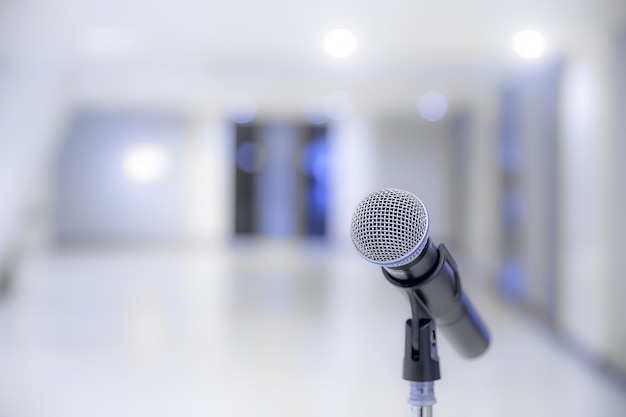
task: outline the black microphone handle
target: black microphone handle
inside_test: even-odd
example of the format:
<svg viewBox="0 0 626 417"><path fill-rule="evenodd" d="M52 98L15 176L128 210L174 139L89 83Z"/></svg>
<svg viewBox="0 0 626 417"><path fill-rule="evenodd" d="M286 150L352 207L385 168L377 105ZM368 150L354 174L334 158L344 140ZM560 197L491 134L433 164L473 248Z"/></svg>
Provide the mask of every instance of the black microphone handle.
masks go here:
<svg viewBox="0 0 626 417"><path fill-rule="evenodd" d="M462 292L461 311L459 320L451 324L440 324L439 328L448 341L460 355L470 359L481 355L486 351L490 343L490 335L488 330L466 295Z"/></svg>
<svg viewBox="0 0 626 417"><path fill-rule="evenodd" d="M456 263L443 243L436 249L429 239L423 252L414 262L403 268L382 268L385 276L391 283L408 291L412 303L418 303L418 310L423 311L429 317L435 319L437 326L446 338L460 355L469 358L479 356L487 350L490 342L489 332L484 323L462 290Z"/></svg>

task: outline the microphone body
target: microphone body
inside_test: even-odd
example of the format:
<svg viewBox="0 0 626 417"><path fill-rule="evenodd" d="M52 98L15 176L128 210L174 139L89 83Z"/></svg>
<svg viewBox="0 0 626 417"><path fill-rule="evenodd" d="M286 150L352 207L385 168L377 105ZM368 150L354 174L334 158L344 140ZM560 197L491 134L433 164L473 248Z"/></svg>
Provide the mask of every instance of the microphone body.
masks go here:
<svg viewBox="0 0 626 417"><path fill-rule="evenodd" d="M433 318L441 332L460 355L469 358L477 357L486 351L490 342L490 333L471 303L462 290L457 265L444 243L437 247L428 239L422 253L409 264L399 267L382 267L383 275L394 285L407 290L414 317Z"/></svg>

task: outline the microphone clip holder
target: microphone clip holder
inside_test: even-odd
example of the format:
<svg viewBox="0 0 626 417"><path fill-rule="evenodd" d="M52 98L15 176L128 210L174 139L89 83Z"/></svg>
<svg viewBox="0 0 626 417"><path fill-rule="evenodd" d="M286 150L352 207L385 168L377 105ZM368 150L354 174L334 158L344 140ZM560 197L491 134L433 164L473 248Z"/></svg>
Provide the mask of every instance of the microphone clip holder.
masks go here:
<svg viewBox="0 0 626 417"><path fill-rule="evenodd" d="M403 379L415 382L432 382L441 378L440 371L439 358L437 352L436 325L434 320L426 318L419 319L409 319L406 321L405 334L405 351L403 363Z"/></svg>

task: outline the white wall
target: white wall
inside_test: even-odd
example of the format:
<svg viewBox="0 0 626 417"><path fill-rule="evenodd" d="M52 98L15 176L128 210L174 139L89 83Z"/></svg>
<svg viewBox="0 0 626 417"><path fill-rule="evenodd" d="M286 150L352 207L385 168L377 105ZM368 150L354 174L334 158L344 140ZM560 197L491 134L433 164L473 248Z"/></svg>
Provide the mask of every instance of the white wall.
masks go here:
<svg viewBox="0 0 626 417"><path fill-rule="evenodd" d="M39 195L46 192L46 187L41 185L46 181L47 172L66 110L66 90L67 74L64 67L54 60L19 57L0 64L0 272L6 257L18 251L29 223L34 221L31 208L33 204L45 204L45 196Z"/></svg>
<svg viewBox="0 0 626 417"><path fill-rule="evenodd" d="M234 169L232 165L234 158L234 130L232 124L222 118L197 115L192 120L188 135L183 145L183 198L184 202L183 213L184 236L186 241L198 243L221 243L232 235L234 220Z"/></svg>
<svg viewBox="0 0 626 417"><path fill-rule="evenodd" d="M611 284L617 277L609 267L609 227L611 216L609 186L611 141L609 128L611 118L605 49L600 44L569 61L563 80L561 104L561 190L560 245L559 310L558 321L568 336L594 356L606 358L610 345L610 313L607 302L610 296Z"/></svg>
<svg viewBox="0 0 626 417"><path fill-rule="evenodd" d="M55 236L62 241L94 243L103 242L113 243L163 241L176 243L182 236L182 202L181 155L187 120L176 113L139 110L118 110L78 109L69 121L68 128L54 163L54 202ZM137 143L157 143L167 149L174 161L172 172L163 181L144 183L135 181L123 169L123 162L127 152Z"/></svg>
<svg viewBox="0 0 626 417"><path fill-rule="evenodd" d="M473 268L477 278L483 282L492 282L499 267L500 251L500 227L499 222L500 214L499 209L500 197L499 190L500 184L497 145L497 124L498 108L495 95L484 94L475 97L470 106L475 121L472 125L470 152L467 156L469 160L469 166L466 214L466 235L464 239L463 246L467 254L468 261L467 265Z"/></svg>
<svg viewBox="0 0 626 417"><path fill-rule="evenodd" d="M624 259L624 239L626 232L626 86L626 25L616 34L613 45L611 76L613 81L611 92L611 107L613 111L613 117L612 124L613 128L612 137L614 145L611 158L611 172L610 191L611 201L610 206L612 211L610 228L609 251L611 270L611 278L608 304L610 309L609 314L610 338L609 357L610 361L620 367L622 371L626 373L626 327L623 321L626 316L626 303L624 299L626 292L626 285Z"/></svg>

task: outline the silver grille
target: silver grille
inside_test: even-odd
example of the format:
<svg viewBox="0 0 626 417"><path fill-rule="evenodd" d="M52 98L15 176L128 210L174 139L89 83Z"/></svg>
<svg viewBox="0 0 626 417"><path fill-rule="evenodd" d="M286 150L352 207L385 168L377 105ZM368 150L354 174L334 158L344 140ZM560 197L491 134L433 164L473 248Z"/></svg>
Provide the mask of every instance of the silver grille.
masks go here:
<svg viewBox="0 0 626 417"><path fill-rule="evenodd" d="M373 192L360 202L353 214L351 224L351 237L354 244L361 255L369 261L376 264L391 267L401 266L411 262L420 254L428 238L429 218L427 210L423 203L411 193L397 189L389 188Z"/></svg>

